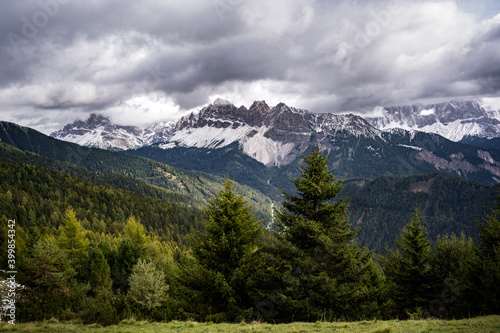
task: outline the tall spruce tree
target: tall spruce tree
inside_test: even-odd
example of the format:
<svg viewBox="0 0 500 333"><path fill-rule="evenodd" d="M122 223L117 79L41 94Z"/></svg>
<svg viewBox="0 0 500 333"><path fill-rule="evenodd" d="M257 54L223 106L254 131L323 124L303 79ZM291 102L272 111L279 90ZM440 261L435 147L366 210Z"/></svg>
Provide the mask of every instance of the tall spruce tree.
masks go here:
<svg viewBox="0 0 500 333"><path fill-rule="evenodd" d="M220 191L218 197L213 197L204 212L208 220L205 231L198 234L192 246L194 261L187 258L177 260L181 266L181 284L184 288L187 307L194 307L190 310L198 314L204 320L220 321L233 320L244 315L249 303L245 288L247 276L246 272L250 269L248 259L252 253L256 251L259 238L262 232L261 222L241 195L236 192L234 184L231 180L225 180L224 189Z"/></svg>
<svg viewBox="0 0 500 333"><path fill-rule="evenodd" d="M431 274L435 283L434 294L434 298L429 305L430 315L435 317L452 318L457 318L468 317L472 312L474 307L470 301L474 298L475 293L470 285L470 274L471 268L477 260L474 243L472 237L466 237L463 232L459 238L453 234L451 235L439 236L433 247L432 253L429 259Z"/></svg>
<svg viewBox="0 0 500 333"><path fill-rule="evenodd" d="M339 318L350 319L375 315L379 306L379 295L383 282L380 272L371 259L371 253L357 244L354 240L358 230L352 230L347 215L348 200L338 195L343 190L342 179L337 179L334 175L334 170L327 169L330 156L324 156L318 146L307 156L303 156L303 164L300 164L301 174L291 182L296 186L296 196L283 192L285 199L281 209L276 209L277 224L279 232L270 253L276 258L269 260L269 264L273 263L276 276L281 276L282 283L277 284L273 298L280 300L274 302L275 312L267 311L270 318L281 320L309 320L325 319L330 320Z"/></svg>
<svg viewBox="0 0 500 333"><path fill-rule="evenodd" d="M431 253L431 243L427 238L428 234L420 219L421 214L417 208L410 222L403 230L402 235L395 240L396 250L391 250L387 247L387 256L384 267L384 271L391 288L391 294L394 301L395 309L395 313L402 316L419 311L420 308L427 308L432 296L432 278L430 273L429 260Z"/></svg>
<svg viewBox="0 0 500 333"><path fill-rule="evenodd" d="M479 292L480 298L474 303L482 305L479 310L481 314L500 314L500 233L500 194L497 198L496 207L487 217L485 223L479 223L480 240L476 250L478 258L477 264L473 266L472 279L475 289Z"/></svg>

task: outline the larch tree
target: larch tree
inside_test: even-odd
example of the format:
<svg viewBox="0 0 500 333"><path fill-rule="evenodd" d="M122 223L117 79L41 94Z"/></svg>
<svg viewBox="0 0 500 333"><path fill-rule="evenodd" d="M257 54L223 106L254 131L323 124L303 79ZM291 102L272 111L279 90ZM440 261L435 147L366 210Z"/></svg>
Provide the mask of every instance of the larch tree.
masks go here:
<svg viewBox="0 0 500 333"><path fill-rule="evenodd" d="M57 243L61 249L62 249L67 253L70 260L74 263L78 263L82 259L83 255L86 250L88 246L88 241L85 236L85 231L76 217L76 215L73 209L71 208L66 210L63 220L63 225L59 228L61 228L61 233L57 241Z"/></svg>

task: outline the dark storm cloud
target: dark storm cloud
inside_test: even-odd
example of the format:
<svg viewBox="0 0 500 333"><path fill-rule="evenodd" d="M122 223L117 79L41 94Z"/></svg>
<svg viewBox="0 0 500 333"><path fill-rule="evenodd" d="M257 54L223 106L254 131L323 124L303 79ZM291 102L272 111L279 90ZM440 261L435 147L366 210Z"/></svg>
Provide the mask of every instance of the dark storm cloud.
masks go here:
<svg viewBox="0 0 500 333"><path fill-rule="evenodd" d="M244 0L170 1L93 0L87 1L55 0L19 1L0 2L0 113L6 120L15 118L44 128L61 127L67 119L95 111L123 115L140 125L176 117L184 111L201 107L215 96L228 97L236 103L249 105L254 99L266 99L271 105L281 101L316 112L369 111L376 105L400 104L447 98L454 99L498 96L500 88L500 16L495 16L494 2L486 1L477 14L464 1L326 1Z"/></svg>

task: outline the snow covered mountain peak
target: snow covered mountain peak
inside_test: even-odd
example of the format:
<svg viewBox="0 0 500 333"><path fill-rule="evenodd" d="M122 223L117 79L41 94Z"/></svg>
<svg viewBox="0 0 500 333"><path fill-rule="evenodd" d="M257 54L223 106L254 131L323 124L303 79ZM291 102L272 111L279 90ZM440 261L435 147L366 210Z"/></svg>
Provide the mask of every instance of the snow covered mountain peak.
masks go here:
<svg viewBox="0 0 500 333"><path fill-rule="evenodd" d="M247 155L269 166L285 165L293 161L311 145L319 145L324 149L336 149L332 142L346 140L366 138L384 140L385 135L414 137L417 131L435 133L457 142L468 136L491 137L500 137L500 112L487 109L477 101L453 102L426 105L420 104L406 106L376 107L376 114L366 118L351 114L343 115L327 113L313 113L306 110L288 106L283 102L271 108L265 101L256 101L248 108L244 106L238 107L227 101L220 98L198 111L191 113L174 122L161 122L144 129L132 126L123 126L112 124L109 118L93 114L85 121L76 121L65 126L62 130L52 133L53 137L87 146L109 149L133 149L155 144L164 149L171 149L175 147L216 149L226 147L234 143Z"/></svg>
<svg viewBox="0 0 500 333"><path fill-rule="evenodd" d="M116 149L123 150L134 149L161 141L165 141L171 134L175 127L175 122L163 122L152 125L144 130L135 126L124 126L113 124L109 118L102 115L91 114L86 121L79 120L67 125L61 130L52 133L50 136L62 140L79 144L83 146L105 149Z"/></svg>
<svg viewBox="0 0 500 333"><path fill-rule="evenodd" d="M372 136L379 135L379 131L374 128L359 116L349 115L315 114L306 110L290 107L283 103L271 108L263 101L255 101L249 109L243 106L237 107L231 104L211 104L200 111L184 117L177 123L175 132L164 147L169 148L176 146L217 149L225 147L235 142L241 147L244 153L269 166L287 164L292 161L310 145L319 143L329 136L337 135L366 136Z"/></svg>
<svg viewBox="0 0 500 333"><path fill-rule="evenodd" d="M382 130L394 128L412 129L441 135L453 141L459 141L469 136L486 137L500 137L500 120L498 117L498 112L485 110L478 101L473 100L471 101L454 101L427 105L419 104L403 106L379 107L374 110L374 115L366 117L367 121L375 127Z"/></svg>
<svg viewBox="0 0 500 333"><path fill-rule="evenodd" d="M213 103L213 105L217 106L232 105L234 104L229 101L221 98L217 98Z"/></svg>
<svg viewBox="0 0 500 333"><path fill-rule="evenodd" d="M113 124L110 119L101 115L91 114L89 118L85 121L79 120L67 125L61 130L52 133L51 136L55 138L76 143L84 146L101 148L106 149L127 149L141 147L143 143L141 138L142 130L135 126L122 126Z"/></svg>

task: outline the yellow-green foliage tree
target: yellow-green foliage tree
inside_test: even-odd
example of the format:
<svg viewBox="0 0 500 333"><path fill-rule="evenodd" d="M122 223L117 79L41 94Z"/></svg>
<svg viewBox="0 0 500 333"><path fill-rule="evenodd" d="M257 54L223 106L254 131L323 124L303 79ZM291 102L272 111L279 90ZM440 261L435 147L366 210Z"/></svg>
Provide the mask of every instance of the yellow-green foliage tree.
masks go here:
<svg viewBox="0 0 500 333"><path fill-rule="evenodd" d="M85 231L81 225L80 221L76 218L76 214L72 208L66 210L63 220L63 223L60 228L61 232L59 237L57 243L61 249L67 253L69 259L74 263L78 263L82 258L84 254L88 247L88 241L85 236Z"/></svg>

